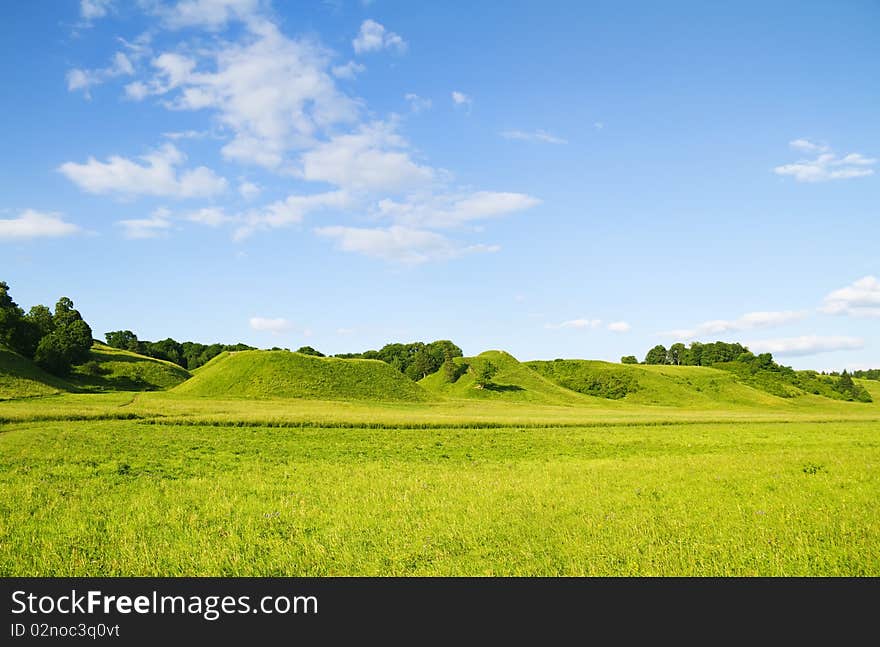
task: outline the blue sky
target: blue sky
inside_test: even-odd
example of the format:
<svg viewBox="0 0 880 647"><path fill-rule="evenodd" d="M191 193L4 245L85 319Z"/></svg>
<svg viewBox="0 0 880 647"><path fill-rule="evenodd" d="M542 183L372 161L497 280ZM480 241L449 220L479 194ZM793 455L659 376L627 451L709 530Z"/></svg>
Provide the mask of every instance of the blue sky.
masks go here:
<svg viewBox="0 0 880 647"><path fill-rule="evenodd" d="M278 2L255 0L71 0L59 3L4 3L0 167L0 276L25 308L69 295L97 333L128 327L144 339L245 342L262 347L312 345L327 353L359 351L393 341L453 339L469 354L502 347L521 359L576 357L614 360L679 340L738 340L798 368L834 369L880 367L880 85L880 6L875 2L569 2L544 3Z"/></svg>

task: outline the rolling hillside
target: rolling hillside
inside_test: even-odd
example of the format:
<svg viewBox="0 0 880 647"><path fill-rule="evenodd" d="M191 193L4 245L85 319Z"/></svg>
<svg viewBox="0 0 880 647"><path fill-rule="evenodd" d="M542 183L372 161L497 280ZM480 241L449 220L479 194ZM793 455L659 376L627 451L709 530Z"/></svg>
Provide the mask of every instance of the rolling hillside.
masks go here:
<svg viewBox="0 0 880 647"><path fill-rule="evenodd" d="M73 369L68 381L84 390L93 391L148 391L169 389L188 379L190 375L185 369L173 363L110 347L100 343L95 343L92 348L88 362Z"/></svg>
<svg viewBox="0 0 880 647"><path fill-rule="evenodd" d="M51 395L72 390L70 384L45 372L30 360L0 345L0 400L38 396Z"/></svg>
<svg viewBox="0 0 880 647"><path fill-rule="evenodd" d="M191 379L175 388L173 392L182 395L222 398L299 398L329 400L361 400L421 402L431 400L430 394L389 365L377 360L363 360L315 357L286 351L241 351L225 353L213 359L199 370Z"/></svg>
<svg viewBox="0 0 880 647"><path fill-rule="evenodd" d="M461 376L453 383L449 383L442 369L418 382L427 389L445 397L561 405L588 404L591 399L555 384L509 354L503 351L492 350L484 352L475 357L454 359L460 368ZM488 359L498 370L490 386L482 389L476 387L473 369Z"/></svg>

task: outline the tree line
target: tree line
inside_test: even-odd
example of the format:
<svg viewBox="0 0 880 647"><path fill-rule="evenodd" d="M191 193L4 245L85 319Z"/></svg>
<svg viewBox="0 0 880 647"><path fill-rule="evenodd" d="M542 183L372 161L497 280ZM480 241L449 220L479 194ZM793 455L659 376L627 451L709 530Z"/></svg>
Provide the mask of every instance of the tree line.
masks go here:
<svg viewBox="0 0 880 647"><path fill-rule="evenodd" d="M156 342L139 340L136 334L129 330L119 330L105 333L105 337L107 345L117 349L126 350L157 359L169 361L189 370L200 367L221 353L227 351L257 350L256 348L242 343L232 344L204 344L190 341L178 342L170 337Z"/></svg>
<svg viewBox="0 0 880 647"><path fill-rule="evenodd" d="M45 370L59 376L67 374L73 365L85 362L88 358L92 343L92 331L70 299L62 296L56 303L54 311L44 305L35 305L27 313L10 297L8 284L0 280L0 343L12 350L33 360Z"/></svg>
<svg viewBox="0 0 880 647"><path fill-rule="evenodd" d="M745 346L740 343L729 343L719 341L710 343L693 342L688 346L682 343L673 344L668 349L660 343L647 352L643 364L656 365L702 366L724 368L738 367L747 374L754 376L775 373L786 381L802 388L806 386L807 377L819 375L813 371L802 371L800 375L791 367L778 364L770 353L754 354ZM863 377L867 374L874 374L880 377L880 371L861 371L849 373L845 370L841 373L831 373L830 377L836 378L831 388L848 399L862 401L872 401L866 390L853 382L853 377ZM637 364L638 360L634 355L621 357L621 362L625 364Z"/></svg>
<svg viewBox="0 0 880 647"><path fill-rule="evenodd" d="M378 350L368 350L361 353L346 353L334 355L335 357L347 359L377 359L387 363L411 379L417 381L443 368L448 377L457 376L459 369L453 358L463 357L462 349L449 340L437 340L429 343L419 342L405 343L390 343Z"/></svg>

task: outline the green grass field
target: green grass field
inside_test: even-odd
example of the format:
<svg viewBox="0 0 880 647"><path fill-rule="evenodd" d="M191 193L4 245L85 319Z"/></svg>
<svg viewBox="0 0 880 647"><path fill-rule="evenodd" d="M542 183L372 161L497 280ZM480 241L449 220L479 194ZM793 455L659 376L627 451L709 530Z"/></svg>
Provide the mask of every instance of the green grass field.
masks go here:
<svg viewBox="0 0 880 647"><path fill-rule="evenodd" d="M845 402L807 393L781 398L740 383L729 372L690 367L637 367L638 389L617 398L589 395L595 371L615 371L620 365L558 367L556 371L494 351L486 355L500 366L493 389L476 389L468 373L451 385L434 374L419 383L401 382L377 362L324 360L288 353L235 353L217 358L180 385L165 391L122 391L58 382L11 357L3 359L8 398L0 402L0 576L101 575L809 575L878 576L880 567L880 382L862 381L874 403Z"/></svg>

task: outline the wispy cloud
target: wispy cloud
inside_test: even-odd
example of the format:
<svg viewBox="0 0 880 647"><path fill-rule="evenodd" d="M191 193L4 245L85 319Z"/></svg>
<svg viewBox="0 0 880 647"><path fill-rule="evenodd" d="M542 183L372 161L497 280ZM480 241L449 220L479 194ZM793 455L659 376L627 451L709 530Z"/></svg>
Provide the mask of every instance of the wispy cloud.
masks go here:
<svg viewBox="0 0 880 647"><path fill-rule="evenodd" d="M459 106L464 106L469 107L472 103L472 99L469 95L457 90L451 91L451 97L454 105Z"/></svg>
<svg viewBox="0 0 880 647"><path fill-rule="evenodd" d="M462 194L445 194L426 196L422 195L414 196L402 203L387 198L378 203L377 216L393 220L397 224L416 227L449 228L460 226L474 221L495 218L531 208L540 204L540 199L520 193L481 191Z"/></svg>
<svg viewBox="0 0 880 647"><path fill-rule="evenodd" d="M746 346L752 351L758 353L768 352L780 356L801 356L845 350L857 350L864 347L864 339L846 336L824 336L808 335L796 337L759 340L746 342Z"/></svg>
<svg viewBox="0 0 880 647"><path fill-rule="evenodd" d="M601 327L602 323L601 319L583 319L577 319L565 321L557 324L551 323L545 324L545 328L550 329L597 329Z"/></svg>
<svg viewBox="0 0 880 647"><path fill-rule="evenodd" d="M338 226L321 227L314 230L317 235L335 240L339 250L356 253L388 261L412 264L453 259L466 254L498 251L498 246L481 244L471 245L460 243L435 232L394 225L387 228L362 228Z"/></svg>
<svg viewBox="0 0 880 647"><path fill-rule="evenodd" d="M145 195L182 198L205 197L220 194L227 189L227 181L204 166L178 173L177 167L185 161L186 156L172 144L168 143L158 149L142 156L143 164L118 156L111 156L106 163L91 157L83 164L68 162L61 165L58 170L86 192L98 194L114 193L129 196Z"/></svg>
<svg viewBox="0 0 880 647"><path fill-rule="evenodd" d="M808 311L783 311L779 312L753 312L745 314L735 320L712 320L704 322L690 329L680 329L661 333L661 335L670 337L680 340L694 339L702 336L744 331L753 329L779 326L803 319L808 315Z"/></svg>
<svg viewBox="0 0 880 647"><path fill-rule="evenodd" d="M499 133L503 138L513 140L537 142L555 144L568 144L567 140L551 134L543 130L529 132L518 130L509 130Z"/></svg>
<svg viewBox="0 0 880 647"><path fill-rule="evenodd" d="M631 326L628 322L624 321L619 321L615 322L609 323L607 327L610 331L623 333L627 332L631 330Z"/></svg>
<svg viewBox="0 0 880 647"><path fill-rule="evenodd" d="M849 153L840 157L832 152L830 146L817 144L804 139L796 139L789 143L790 147L800 152L817 154L816 159L802 159L793 163L775 167L774 172L779 175L793 177L796 181L811 183L870 176L874 174L874 169L869 167L876 165L877 159L866 157L859 153Z"/></svg>
<svg viewBox="0 0 880 647"><path fill-rule="evenodd" d="M167 235L173 224L169 219L171 212L164 208L158 208L152 212L148 218L119 220L116 224L124 229L123 235L129 239L146 239L163 237Z"/></svg>
<svg viewBox="0 0 880 647"><path fill-rule="evenodd" d="M422 97L414 93L407 93L404 98L409 104L411 112L415 113L419 113L429 109L432 107L432 103L431 99Z"/></svg>
<svg viewBox="0 0 880 647"><path fill-rule="evenodd" d="M385 49L390 49L399 52L403 52L407 50L407 45L403 38L397 34L388 30L381 24L371 19L367 19L362 23L358 34L352 42L355 53L361 54L378 51Z"/></svg>
<svg viewBox="0 0 880 647"><path fill-rule="evenodd" d="M68 236L82 231L77 225L64 221L62 215L56 212L42 212L31 209L26 209L20 213L18 217L10 219L0 219L0 241L21 240L37 238L54 238Z"/></svg>
<svg viewBox="0 0 880 647"><path fill-rule="evenodd" d="M331 67L331 71L334 77L341 79L351 80L355 78L366 70L366 66L355 61L350 61L345 64Z"/></svg>
<svg viewBox="0 0 880 647"><path fill-rule="evenodd" d="M262 332L269 332L273 334L279 334L293 330L293 323L284 318L268 318L259 316L250 318L249 322L251 329Z"/></svg>
<svg viewBox="0 0 880 647"><path fill-rule="evenodd" d="M880 281L877 277L869 275L857 280L850 285L832 292L825 297L823 306L819 310L827 314L846 315L858 317L880 317Z"/></svg>
<svg viewBox="0 0 880 647"><path fill-rule="evenodd" d="M134 67L128 56L121 52L115 52L110 65L106 67L97 69L84 69L76 68L69 71L66 76L68 91L83 91L85 98L91 98L90 89L113 78L126 75L130 76L135 73Z"/></svg>

